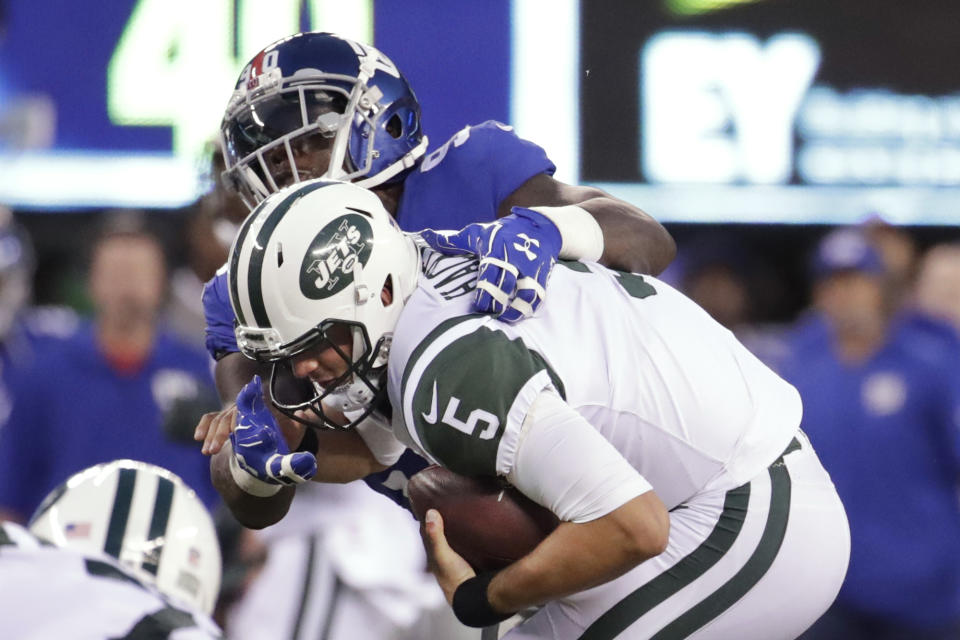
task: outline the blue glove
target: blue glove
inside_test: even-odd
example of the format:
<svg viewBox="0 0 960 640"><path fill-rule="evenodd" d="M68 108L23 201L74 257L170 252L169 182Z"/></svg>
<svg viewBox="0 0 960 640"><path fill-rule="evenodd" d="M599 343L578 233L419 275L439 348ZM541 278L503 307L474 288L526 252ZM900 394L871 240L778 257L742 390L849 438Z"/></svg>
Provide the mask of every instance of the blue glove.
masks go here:
<svg viewBox="0 0 960 640"><path fill-rule="evenodd" d="M238 394L236 402L238 412L236 429L229 436L233 450L233 458L231 462L231 471L239 486L250 494L261 496L273 495L283 485L292 485L304 482L313 477L318 469L315 456L308 452L291 453L275 419L263 401L260 376L256 376Z"/></svg>
<svg viewBox="0 0 960 640"><path fill-rule="evenodd" d="M551 220L536 211L520 207L513 207L510 215L491 223L476 223L468 225L456 232L438 232L430 229L420 232L421 236L431 248L445 254L471 254L479 257L477 294L474 306L480 312L497 314L503 321L514 322L532 315L542 302L548 277L558 257L562 244L561 232Z"/></svg>

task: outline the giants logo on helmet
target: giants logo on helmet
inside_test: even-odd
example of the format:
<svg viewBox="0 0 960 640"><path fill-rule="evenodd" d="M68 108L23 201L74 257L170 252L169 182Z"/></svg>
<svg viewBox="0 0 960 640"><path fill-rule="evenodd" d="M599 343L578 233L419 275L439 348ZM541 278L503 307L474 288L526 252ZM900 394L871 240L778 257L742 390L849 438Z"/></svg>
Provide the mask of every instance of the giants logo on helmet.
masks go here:
<svg viewBox="0 0 960 640"><path fill-rule="evenodd" d="M237 90L245 89L247 92L252 91L260 87L264 80L264 76L271 77L270 72L278 67L279 53L276 49L269 51L261 51L251 62L246 65L242 71L238 81Z"/></svg>
<svg viewBox="0 0 960 640"><path fill-rule="evenodd" d="M339 292L353 282L355 269L358 263L361 267L366 265L371 253L372 230L370 224L362 215L349 214L337 218L322 229L310 244L301 266L300 277L300 288L304 296L314 300L326 298Z"/></svg>

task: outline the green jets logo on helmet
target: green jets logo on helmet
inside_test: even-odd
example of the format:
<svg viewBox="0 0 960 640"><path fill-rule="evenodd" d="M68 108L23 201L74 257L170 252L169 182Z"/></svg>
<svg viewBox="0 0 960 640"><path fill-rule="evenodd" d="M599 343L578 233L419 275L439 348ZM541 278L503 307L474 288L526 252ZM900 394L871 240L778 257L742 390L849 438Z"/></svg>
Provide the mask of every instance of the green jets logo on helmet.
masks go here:
<svg viewBox="0 0 960 640"><path fill-rule="evenodd" d="M316 300L322 299L335 295L354 281L354 269L358 263L361 267L365 266L371 254L372 229L368 220L359 214L347 214L337 218L325 226L310 243L300 269L300 289L305 297Z"/></svg>

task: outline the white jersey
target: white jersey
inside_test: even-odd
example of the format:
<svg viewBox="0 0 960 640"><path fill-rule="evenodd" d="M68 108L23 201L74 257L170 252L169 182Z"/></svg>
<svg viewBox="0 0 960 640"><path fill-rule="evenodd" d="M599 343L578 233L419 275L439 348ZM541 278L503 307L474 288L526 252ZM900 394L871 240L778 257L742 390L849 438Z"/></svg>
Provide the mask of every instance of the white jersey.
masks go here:
<svg viewBox="0 0 960 640"><path fill-rule="evenodd" d="M531 319L512 325L470 311L477 264L469 259L442 256L426 250L420 286L408 300L394 334L389 365L389 391L394 410L394 430L397 437L430 460L464 475L507 475L515 460L522 426L532 403L542 391L553 389L622 455L670 509L702 492L735 488L757 475L781 455L798 430L802 407L797 391L758 360L725 329L688 298L656 278L614 271L595 264L561 263L552 271L545 303Z"/></svg>
<svg viewBox="0 0 960 640"><path fill-rule="evenodd" d="M207 640L221 637L216 625L205 615L171 603L150 586L145 585L121 567L113 558L106 555L92 556L73 549L52 546L42 542L19 525L3 521L0 525L0 638L23 640L48 640L52 638L69 638L73 640L91 640L149 638L176 640Z"/></svg>

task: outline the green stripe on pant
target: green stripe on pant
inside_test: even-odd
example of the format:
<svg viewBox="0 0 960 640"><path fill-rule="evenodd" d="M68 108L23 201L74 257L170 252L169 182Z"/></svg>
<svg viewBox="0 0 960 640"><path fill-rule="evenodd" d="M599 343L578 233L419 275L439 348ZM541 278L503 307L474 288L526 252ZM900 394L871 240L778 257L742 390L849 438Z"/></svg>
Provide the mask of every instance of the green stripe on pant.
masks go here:
<svg viewBox="0 0 960 640"><path fill-rule="evenodd" d="M750 483L727 491L722 512L709 536L697 548L674 565L627 596L602 615L584 631L579 640L611 640L649 611L700 577L720 560L733 544L739 534L746 516L750 493Z"/></svg>
<svg viewBox="0 0 960 640"><path fill-rule="evenodd" d="M602 615L584 631L579 640L612 640L649 611L703 575L727 553L738 536L746 517L750 494L750 483L727 492L722 513L710 534L697 548L674 565L627 596ZM720 615L748 592L766 573L778 553L785 534L790 509L791 481L782 456L767 469L771 480L771 498L767 521L756 548L743 567L719 589L674 620L652 637L652 640L668 640L685 638ZM799 443L794 439L783 455L799 449Z"/></svg>
<svg viewBox="0 0 960 640"><path fill-rule="evenodd" d="M747 593L768 571L781 547L785 534L789 516L791 492L791 482L788 470L781 459L769 468L771 483L771 500L767 521L756 549L741 569L729 580L715 592L672 622L651 638L651 640L665 640L685 638L711 621L728 609Z"/></svg>

